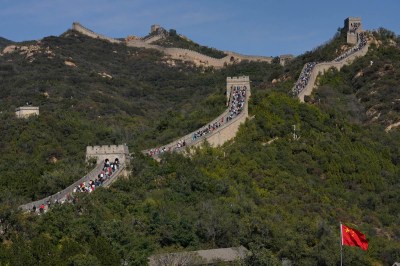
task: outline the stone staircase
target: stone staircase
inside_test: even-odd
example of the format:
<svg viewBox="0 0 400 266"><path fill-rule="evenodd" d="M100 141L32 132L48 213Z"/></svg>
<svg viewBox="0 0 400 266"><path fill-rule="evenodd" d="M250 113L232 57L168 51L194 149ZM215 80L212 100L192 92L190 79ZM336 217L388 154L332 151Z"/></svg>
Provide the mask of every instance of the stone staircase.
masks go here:
<svg viewBox="0 0 400 266"><path fill-rule="evenodd" d="M126 175L126 168L129 163L129 153L127 145L110 145L106 146L88 146L86 150L86 159L97 158L97 163L95 167L91 171L75 182L66 188L54 194L42 199L32 202L27 203L18 207L25 211L32 211L34 205L37 209L37 213L39 210L39 206L43 203L46 207L49 201L52 205L57 202L60 203L67 202L68 196L72 194L74 189L78 186L83 183L87 183L91 180L95 180L103 168L105 158L118 158L120 162L119 168L115 171L112 174L108 179L103 182L102 187L108 187L120 177Z"/></svg>
<svg viewBox="0 0 400 266"><path fill-rule="evenodd" d="M218 146L235 137L240 125L245 122L248 117L248 102L250 95L250 81L248 76L227 78L228 107L223 113L207 125L212 125L216 123L221 125L215 129L203 136L196 138L193 137L195 133L207 127L205 126L173 141L163 146L141 151L145 154L157 159L165 152L185 152L186 148L200 146L206 141L212 146ZM245 56L231 52L225 52L229 55L221 59L218 59L206 56L191 50L178 48L167 48L150 44L153 40L145 40L137 39L124 42L98 34L84 27L80 24L75 22L73 25L73 29L92 38L99 38L114 43L124 43L128 46L154 49L162 51L175 59L186 60L190 61L199 60L215 67L222 67L229 62L233 61L237 58L253 61L264 61L271 62L272 58L267 57ZM335 68L339 70L345 65L351 64L357 58L363 56L368 52L369 44L366 40L365 32L359 32L357 45L331 62L324 62L312 64L308 63L304 66L299 78L291 92L304 103L304 97L311 94L315 84L317 76L331 68ZM63 190L56 193L43 199L21 205L20 208L26 211L31 211L34 205L38 209L41 204L63 202L67 200L67 196L73 192L74 188L85 182L96 179L103 166L102 161L86 175ZM122 149L121 156L123 153L124 159L119 168L114 172L110 178L103 183L103 187L108 187L120 176L124 174L126 170L126 165L125 160L128 161L129 155L127 147L111 146L102 146L88 147L87 152L94 153L86 156L98 155L98 160L103 156L115 155L115 150ZM246 90L243 108L236 116L228 120L233 101L233 86ZM298 85L306 75L306 84L299 89Z"/></svg>
<svg viewBox="0 0 400 266"><path fill-rule="evenodd" d="M292 89L292 94L300 99L301 102L304 102L304 97L311 95L312 91L316 86L316 80L319 74L322 74L327 71L331 68L335 68L339 71L343 66L351 64L356 58L364 56L368 52L369 44L367 37L365 32L360 32L357 44L352 48L341 55L332 61L328 62L324 62L316 63L312 67L311 72L308 67L310 63L305 64L301 73L298 80ZM306 85L299 90L298 86L303 80L301 79L305 77L308 77ZM311 73L307 73L308 70Z"/></svg>
<svg viewBox="0 0 400 266"><path fill-rule="evenodd" d="M250 81L248 76L244 76L240 77L227 77L227 89L230 94L228 103L228 108L219 116L206 125L182 137L181 137L170 143L162 146L150 149L144 150L141 152L156 159L165 152L185 152L186 148L200 146L206 141L212 146L218 146L235 137L240 125L245 122L248 116L248 101L251 93L250 88ZM241 112L231 120L227 121L233 101L231 86L238 86L246 89L246 95L243 108ZM207 134L197 138L193 138L194 134L200 131L210 125L221 123L218 128Z"/></svg>
<svg viewBox="0 0 400 266"><path fill-rule="evenodd" d="M180 48L168 48L157 45L153 45L152 43L162 37L158 35L144 39L140 39L128 40L124 42L119 40L114 39L97 33L83 26L77 22L73 22L72 29L92 38L100 39L108 41L112 43L120 43L132 47L144 48L149 49L155 49L164 53L172 59L176 60L180 60L193 63L197 65L210 66L217 68L221 68L228 64L230 64L244 60L261 62L265 62L272 63L273 57L260 56L244 55L228 51L224 52L228 55L222 58L214 58L197 52L192 50Z"/></svg>

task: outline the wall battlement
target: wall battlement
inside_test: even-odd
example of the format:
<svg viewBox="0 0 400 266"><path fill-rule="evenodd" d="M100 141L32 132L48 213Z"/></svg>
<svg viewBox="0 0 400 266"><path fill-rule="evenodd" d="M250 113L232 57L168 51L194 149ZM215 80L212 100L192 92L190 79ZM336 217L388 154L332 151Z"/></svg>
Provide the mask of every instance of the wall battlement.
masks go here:
<svg viewBox="0 0 400 266"><path fill-rule="evenodd" d="M356 45L351 48L343 53L338 57L332 61L328 62L322 62L318 63L314 62L314 67L309 65L311 62L304 65L297 82L292 89L292 92L299 98L301 102L305 102L304 101L305 96L309 96L312 92L316 85L317 78L319 74L322 74L327 71L331 68L335 68L339 71L343 66L351 64L354 60L365 55L368 52L370 39L369 40L367 34L362 28L361 22L361 18L357 17L350 17L345 20L345 27L344 27L347 32L347 38L348 44L349 42L349 36L353 36L355 38L350 40L350 41L354 41ZM305 85L301 84L306 81ZM301 85L300 88L296 86Z"/></svg>
<svg viewBox="0 0 400 266"><path fill-rule="evenodd" d="M81 33L90 37L95 38L106 40L113 43L124 43L128 46L133 47L137 47L149 49L155 49L163 52L167 55L176 60L180 60L184 61L191 62L197 65L207 66L211 66L217 68L221 68L229 64L237 63L244 60L260 62L266 62L271 63L274 57L262 56L243 55L234 52L226 51L227 56L223 58L214 58L197 52L192 50L181 48L166 48L161 46L149 44L160 38L162 38L161 35L152 36L147 39L130 39L123 42L97 33L83 26L79 22L74 22L72 28L73 29ZM162 27L155 29L157 30Z"/></svg>
<svg viewBox="0 0 400 266"><path fill-rule="evenodd" d="M345 19L344 23L344 27L347 33L347 43L352 44L356 44L358 41L358 33L363 32L361 18L359 17L349 17Z"/></svg>
<svg viewBox="0 0 400 266"><path fill-rule="evenodd" d="M206 141L212 146L219 146L232 139L235 137L240 125L245 122L248 116L248 101L251 94L250 87L250 80L248 76L242 76L240 77L227 77L227 88L231 94L233 84L243 89L245 89L246 93L243 109L238 115L230 120L226 119L230 113L230 109L229 107L219 116L207 124L210 125L217 123L221 123L221 126L211 132L203 137L193 138L194 133L198 132L199 130L203 129L208 125L206 125L166 145L160 147L165 149L165 151L172 152L172 151L181 152L185 152L185 147L199 147ZM141 151L145 154L149 154L151 152L160 148L154 148L152 149ZM180 148L178 144L183 142L187 143L184 147ZM153 158L158 158L158 154L155 154ZM231 100L229 95L229 101Z"/></svg>
<svg viewBox="0 0 400 266"><path fill-rule="evenodd" d="M239 83L248 82L246 83L250 82L249 76L242 76L238 77L227 77L226 82L227 80L228 85L232 84L233 83Z"/></svg>
<svg viewBox="0 0 400 266"><path fill-rule="evenodd" d="M118 158L120 162L124 163L129 161L129 152L128 148L125 144L123 145L114 145L92 146L87 146L86 149L86 160L90 159L91 158L97 158L97 162L104 161L102 160L108 159L112 161L116 158Z"/></svg>
<svg viewBox="0 0 400 266"><path fill-rule="evenodd" d="M94 38L106 40L112 43L122 43L122 42L113 38L107 37L107 36L96 33L93 31L83 26L79 23L78 22L74 22L72 25L72 29L81 33L87 36Z"/></svg>
<svg viewBox="0 0 400 266"><path fill-rule="evenodd" d="M21 106L23 107L19 107L15 109L16 117L18 118L26 118L30 116L39 116L39 107L29 106Z"/></svg>

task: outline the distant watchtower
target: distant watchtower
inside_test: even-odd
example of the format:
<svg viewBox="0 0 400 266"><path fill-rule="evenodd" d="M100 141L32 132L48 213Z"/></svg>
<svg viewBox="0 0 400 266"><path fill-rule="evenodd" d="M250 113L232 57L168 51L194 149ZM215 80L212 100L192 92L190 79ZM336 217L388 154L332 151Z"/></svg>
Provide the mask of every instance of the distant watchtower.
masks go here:
<svg viewBox="0 0 400 266"><path fill-rule="evenodd" d="M27 118L30 116L39 116L39 107L29 106L24 106L16 108L16 112L15 110L16 116L18 118Z"/></svg>
<svg viewBox="0 0 400 266"><path fill-rule="evenodd" d="M357 37L358 33L363 31L362 28L361 18L359 17L350 17L346 19L345 19L344 23L345 29L347 32L347 43L352 44L356 44L358 40Z"/></svg>
<svg viewBox="0 0 400 266"><path fill-rule="evenodd" d="M158 29L162 27L161 26L157 24L153 24L155 25L151 25L151 33L153 33L157 32Z"/></svg>
<svg viewBox="0 0 400 266"><path fill-rule="evenodd" d="M227 77L227 107L229 104L231 92L234 86L242 87L246 87L248 90L250 87L250 81L249 76L242 76L238 77Z"/></svg>

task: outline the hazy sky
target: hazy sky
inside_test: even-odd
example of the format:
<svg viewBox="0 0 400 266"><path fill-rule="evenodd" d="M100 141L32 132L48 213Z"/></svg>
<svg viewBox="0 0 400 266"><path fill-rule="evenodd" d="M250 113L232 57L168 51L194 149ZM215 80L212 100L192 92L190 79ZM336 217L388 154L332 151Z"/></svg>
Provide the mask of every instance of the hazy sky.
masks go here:
<svg viewBox="0 0 400 266"><path fill-rule="evenodd" d="M83 0L0 0L0 36L16 41L38 39L51 35L59 35L71 27L73 21L77 21L96 32L113 37L125 37L129 35L145 36L149 31L151 24L159 24L167 29L173 29L199 43L222 50L229 50L245 54L273 56L290 53L297 55L314 48L332 38L338 28L343 26L343 20L350 16L360 16L365 29L371 30L384 27L400 34L400 0L366 0L362 1L346 0L226 0Z"/></svg>

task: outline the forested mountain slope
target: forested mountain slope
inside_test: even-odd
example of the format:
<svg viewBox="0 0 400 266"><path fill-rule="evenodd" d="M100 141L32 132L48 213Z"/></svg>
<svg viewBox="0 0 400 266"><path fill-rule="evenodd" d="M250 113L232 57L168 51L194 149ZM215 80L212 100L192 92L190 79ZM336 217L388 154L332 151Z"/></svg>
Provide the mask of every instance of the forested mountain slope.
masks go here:
<svg viewBox="0 0 400 266"><path fill-rule="evenodd" d="M400 74L399 70L400 64L400 41L393 32L383 29L373 32L378 41L371 46L368 54L364 57L356 61L353 65L346 67L340 72L331 72L320 78L319 83L322 86L315 92L314 101L320 102L323 108L328 108L337 112L351 115L353 120L369 124L376 124L383 125L385 128L400 121L400 85Z"/></svg>
<svg viewBox="0 0 400 266"><path fill-rule="evenodd" d="M2 135L0 142L3 151L0 155L1 182L4 195L1 200L23 203L29 199L37 199L55 192L71 183L86 171L83 159L86 145L127 143L133 151L163 144L204 125L221 113L225 106L225 97L226 76L259 72L261 78L267 78L271 69L282 69L278 64L257 63L218 71L196 67L186 64L168 65L160 52L153 50L132 48L86 37L74 31L69 31L59 37L47 37L38 42L25 42L9 49L0 58L0 105L2 121L0 128ZM40 108L40 117L26 120L15 119L14 112L16 107L24 105L27 101Z"/></svg>
<svg viewBox="0 0 400 266"><path fill-rule="evenodd" d="M245 62L219 70L196 68L189 65L167 66L157 51L130 48L84 37L74 32L68 32L62 36L44 38L39 45L42 52L30 57L18 51L0 57L2 68L0 106L2 110L0 168L1 191L0 262L12 265L145 265L150 254L243 245L253 252L244 265L278 265L283 257L298 265L338 265L340 260L339 247L339 221L343 222L365 233L370 243L369 251L344 246L344 265L390 265L400 260L400 231L398 226L400 203L400 132L395 129L386 134L384 120L374 123L357 117L351 110L363 110L362 91L370 86L384 86L393 70L385 69L385 64L398 64L394 46L377 35L381 45L339 73L334 72L322 77L311 104L303 104L287 95L303 65L295 62L284 67L274 64ZM76 204L57 206L44 215L36 216L16 211L18 201L42 196L49 191L55 191L85 171L83 151L87 144L127 142L133 150L131 178L117 181L110 189L99 189L89 195L83 195ZM141 148L164 143L206 123L224 109L225 98L224 89L226 76L249 75L252 82L252 97L249 105L252 118L243 125L235 139L218 148L203 147L188 158L177 154L167 154L160 164L138 152ZM17 121L13 115L14 107L23 105L28 100L41 107L40 117ZM331 57L327 51L341 49L340 33L332 42L308 54L306 59ZM360 76L364 81L359 88L352 78L362 69L367 74L369 56L375 57L371 74L389 71L380 79ZM387 98L381 97L382 106L388 105ZM299 139L293 139L293 124Z"/></svg>
<svg viewBox="0 0 400 266"><path fill-rule="evenodd" d="M13 42L5 38L1 37L0 38L0 49L1 49L8 45L12 43Z"/></svg>

